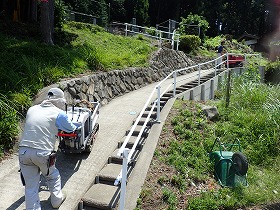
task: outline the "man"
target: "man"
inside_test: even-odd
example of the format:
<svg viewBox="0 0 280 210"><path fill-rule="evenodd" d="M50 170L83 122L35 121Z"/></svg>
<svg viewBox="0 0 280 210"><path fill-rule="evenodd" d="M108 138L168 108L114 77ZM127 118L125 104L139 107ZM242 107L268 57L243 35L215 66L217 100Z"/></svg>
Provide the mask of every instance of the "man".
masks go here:
<svg viewBox="0 0 280 210"><path fill-rule="evenodd" d="M222 57L221 56L223 55L224 51L224 47L225 41L221 41L221 45L218 47L217 52L217 58L218 56L217 64L217 68L221 68L222 62Z"/></svg>
<svg viewBox="0 0 280 210"><path fill-rule="evenodd" d="M56 137L58 130L58 128L67 132L72 132L78 128L70 121L65 113L62 109L64 108L66 100L64 98L64 94L62 90L58 88L51 88L48 92L48 99L43 101L41 104L32 106L27 113L25 125L21 140L19 144L19 158L21 173L23 179L25 183L25 196L26 210L41 210L39 195L39 191L40 173L45 176L49 188L51 201L53 208L59 208L66 198L66 194L61 191L61 181L60 174L54 163L55 159L51 157L55 148Z"/></svg>

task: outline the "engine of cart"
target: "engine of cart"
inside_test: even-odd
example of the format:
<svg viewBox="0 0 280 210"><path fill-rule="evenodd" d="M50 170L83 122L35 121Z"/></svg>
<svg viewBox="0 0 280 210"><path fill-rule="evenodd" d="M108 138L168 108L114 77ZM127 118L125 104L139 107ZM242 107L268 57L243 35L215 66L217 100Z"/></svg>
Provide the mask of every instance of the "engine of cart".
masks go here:
<svg viewBox="0 0 280 210"><path fill-rule="evenodd" d="M75 131L71 133L67 133L63 131L59 131L58 134L59 142L59 146L58 146L61 151L67 153L80 153L84 151L86 147L87 143L89 139L89 135L92 129L92 115L93 111L90 109L82 107L75 107L74 106L67 109L66 107L66 113L69 119L79 128L75 130Z"/></svg>

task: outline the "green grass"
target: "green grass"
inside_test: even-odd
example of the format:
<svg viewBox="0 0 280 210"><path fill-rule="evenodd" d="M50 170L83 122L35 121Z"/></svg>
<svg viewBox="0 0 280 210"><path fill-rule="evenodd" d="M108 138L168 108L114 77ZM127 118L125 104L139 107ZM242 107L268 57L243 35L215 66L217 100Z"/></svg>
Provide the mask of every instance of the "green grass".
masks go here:
<svg viewBox="0 0 280 210"><path fill-rule="evenodd" d="M1 130L0 135L0 153L5 149L10 149L11 141L10 136L15 134L14 129L11 130L11 134L9 134L9 121L13 122L18 120L20 113L24 115L26 111L31 104L33 96L44 87L57 82L63 78L75 77L82 73L94 73L100 71L108 71L118 69L124 69L130 67L144 67L148 65L149 56L155 49L152 45L152 41L140 36L130 37L116 36L106 32L103 28L89 24L70 22L64 25L63 31L58 33L56 36L57 45L51 46L46 45L35 39L22 38L18 38L0 33L0 54L1 58L0 63L0 94L4 95L0 99ZM5 112L2 106L8 102L15 105L14 107L19 116ZM2 100L4 96L5 100Z"/></svg>
<svg viewBox="0 0 280 210"><path fill-rule="evenodd" d="M277 202L280 201L279 165L280 157L280 147L279 143L280 135L280 95L279 86L271 86L259 83L255 69L251 68L245 74L240 77L233 77L232 88L229 107L225 109L225 87L221 89L220 100L207 102L211 105L217 106L220 114L219 120L214 122L208 121L202 112L201 103L196 103L192 101L176 100L173 108L172 115L165 127L163 131L163 136L172 133L172 135L166 138L162 137L158 144L154 158L158 161L174 168L176 172L171 177L167 174L159 179L157 183L165 186L161 193L166 196L162 198L167 204L171 210L175 207L182 209L177 204L183 202L182 197L189 202L184 208L189 210L230 209L235 209ZM249 185L247 187L243 186L238 186L231 188L210 188L201 192L194 196L185 196L186 192L192 187L191 182L197 185L204 185L210 183L214 172L213 163L211 163L208 155L211 150L216 137L220 137L223 143L232 143L237 138L240 140L243 153L247 156L249 163L249 167L247 179ZM177 192L177 199L171 198L174 202L168 203L167 195L174 196L168 191ZM142 204L149 200L149 196L142 199ZM238 147L232 150L237 151Z"/></svg>
<svg viewBox="0 0 280 210"><path fill-rule="evenodd" d="M137 37L131 37L115 36L106 32L101 27L80 23L70 23L64 27L64 38L69 44L61 46L57 45L53 46L48 46L37 41L31 40L22 40L9 37L0 34L1 43L0 41L1 50L0 54L2 58L0 62L0 72L1 76L0 83L0 92L6 94L9 92L19 92L24 93L28 92L34 95L40 88L56 82L62 78L77 75L86 71L90 71L95 72L101 70L107 71L114 69L123 69L128 67L147 66L150 53L154 50L150 40Z"/></svg>

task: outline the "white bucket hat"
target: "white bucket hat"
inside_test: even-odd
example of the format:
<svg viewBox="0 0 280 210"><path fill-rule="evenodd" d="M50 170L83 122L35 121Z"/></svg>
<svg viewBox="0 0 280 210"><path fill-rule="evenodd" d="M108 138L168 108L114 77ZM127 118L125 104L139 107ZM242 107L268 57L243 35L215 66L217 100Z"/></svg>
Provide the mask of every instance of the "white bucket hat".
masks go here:
<svg viewBox="0 0 280 210"><path fill-rule="evenodd" d="M63 110L65 107L66 99L64 97L64 92L59 88L51 88L48 92L48 101L52 103L52 104L58 108Z"/></svg>
<svg viewBox="0 0 280 210"><path fill-rule="evenodd" d="M55 99L64 98L64 92L59 88L51 88L48 92L48 99Z"/></svg>

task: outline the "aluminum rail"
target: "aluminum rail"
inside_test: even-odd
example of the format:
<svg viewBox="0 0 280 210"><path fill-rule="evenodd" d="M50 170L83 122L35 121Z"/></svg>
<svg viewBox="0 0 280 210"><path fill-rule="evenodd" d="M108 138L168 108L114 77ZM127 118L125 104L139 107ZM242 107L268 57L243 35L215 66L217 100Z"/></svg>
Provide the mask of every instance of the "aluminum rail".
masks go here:
<svg viewBox="0 0 280 210"><path fill-rule="evenodd" d="M226 67L229 68L229 61L235 61L233 60L229 60L229 55L237 55L234 53L227 53L223 55L210 61L188 67L183 68L175 70L169 74L161 81L156 85L151 93L144 106L134 123L130 131L126 137L124 141L117 154L119 157L123 157L123 163L122 168L119 174L114 183L114 185L118 185L121 181L121 185L120 206L120 210L124 210L125 194L125 188L127 177L127 168L132 160L132 156L135 151L139 141L145 129L147 124L150 120L152 113L157 105L157 116L156 121L160 123L160 98L169 90L172 85L173 87L173 97L177 96L176 95L176 85L192 78L197 77L198 85L200 85L200 79L202 71L204 72L209 71L215 72L216 77L216 70L223 65L226 64ZM148 115L137 137L135 142L130 150L126 149L127 144L140 120L147 107L152 103L152 107L148 114ZM179 72L185 71L189 69L194 69L198 67L198 73L194 75L189 76L185 75L181 80L177 80L177 76ZM161 92L161 87L163 87L163 83L172 78L174 80L169 84L165 90ZM214 63L214 68L210 68L205 70L201 70L201 66ZM155 93L157 93L156 99L152 102L151 102L153 98ZM250 56L259 56L259 54L250 54ZM217 61L221 59L223 61L218 64ZM123 153L127 153L128 151L128 156ZM246 58L246 56L243 57Z"/></svg>
<svg viewBox="0 0 280 210"><path fill-rule="evenodd" d="M176 33L176 29L172 32L168 32L156 29L140 26L132 24L125 23L125 36L127 36L128 32L135 34L141 34L148 37L161 40L160 41L160 42L163 40L171 41L172 49L174 49L174 43L176 43L176 50L178 50L180 39L179 41L180 34ZM146 31L153 31L157 34L155 36L148 33L146 33ZM139 32L132 29L142 29L144 32ZM127 28L131 27L131 29L129 29ZM165 35L167 37L162 37Z"/></svg>
<svg viewBox="0 0 280 210"><path fill-rule="evenodd" d="M181 82L194 77L198 75L199 76L201 75L199 74L195 75L178 81L178 82L174 83L174 82L169 85L162 93L160 93L160 89L162 84L175 75L179 72L198 67L205 64L211 63L211 61L207 61L207 62L197 65L176 70L167 75L164 79L157 84L151 93L140 113L134 123L132 127L126 137L124 141L117 154L119 157L123 157L123 153L125 148L126 148L127 144L140 120L143 114L150 103L152 103L152 99L157 90L157 97L155 101L153 102L153 106L151 110L149 112L145 122L142 127L140 132L132 148L129 152L130 153L129 157L131 158L131 157L135 151L135 149L147 124L154 109L155 105L157 105L157 121L160 122L159 111L160 113L159 103L160 105L160 97L166 93L172 85L174 86L179 82ZM114 183L114 185L118 185L120 183L122 176L122 171L121 171L116 179ZM128 163L132 160L130 159L129 159Z"/></svg>

